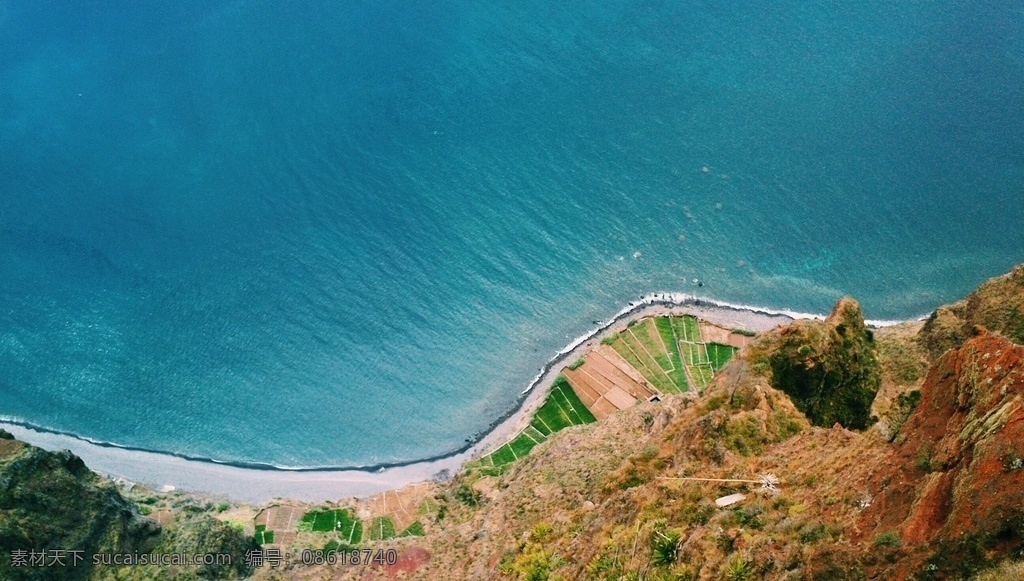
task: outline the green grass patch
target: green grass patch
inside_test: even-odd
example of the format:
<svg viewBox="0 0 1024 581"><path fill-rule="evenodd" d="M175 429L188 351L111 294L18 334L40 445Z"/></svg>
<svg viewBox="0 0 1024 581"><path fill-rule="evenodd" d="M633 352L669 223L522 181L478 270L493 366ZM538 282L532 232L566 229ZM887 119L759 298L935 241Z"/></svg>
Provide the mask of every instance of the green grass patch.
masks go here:
<svg viewBox="0 0 1024 581"><path fill-rule="evenodd" d="M524 433L522 433L514 439L508 444L517 458L525 457L534 446L538 445L535 441Z"/></svg>
<svg viewBox="0 0 1024 581"><path fill-rule="evenodd" d="M721 368L735 354L735 349L726 345L706 344L702 340L698 318L687 315L678 317L669 316L646 319L614 337L609 344L633 367L658 390L664 393L683 393L692 388L703 389L711 380L715 371Z"/></svg>
<svg viewBox="0 0 1024 581"><path fill-rule="evenodd" d="M676 335L673 325L671 317L659 317L654 320L658 332L667 350L667 356L671 364L672 369L668 374L674 385L676 392L683 393L687 391L689 387L685 374L683 363L679 351L679 339Z"/></svg>
<svg viewBox="0 0 1024 581"><path fill-rule="evenodd" d="M716 372L724 367L729 360L733 357L738 350L731 346L714 343L708 343L706 346L707 353L712 369Z"/></svg>
<svg viewBox="0 0 1024 581"><path fill-rule="evenodd" d="M393 522L386 516L374 518L371 523L367 534L369 541L377 541L390 539L397 536L395 530Z"/></svg>
<svg viewBox="0 0 1024 581"><path fill-rule="evenodd" d="M691 316L675 317L677 333L680 339L687 342L696 343L702 342L698 319Z"/></svg>
<svg viewBox="0 0 1024 581"><path fill-rule="evenodd" d="M541 443L547 439L547 435L531 424L523 431L523 434L534 440L537 444Z"/></svg>
<svg viewBox="0 0 1024 581"><path fill-rule="evenodd" d="M674 383L665 370L650 355L633 333L627 331L620 334L617 340L612 346L626 361L638 371L653 385L660 391L664 393L671 393L676 391Z"/></svg>
<svg viewBox="0 0 1024 581"><path fill-rule="evenodd" d="M424 528L420 521L415 521L400 534L399 536L403 537L420 536L420 537L425 536Z"/></svg>
<svg viewBox="0 0 1024 581"><path fill-rule="evenodd" d="M551 392L544 406L555 406L562 412L564 417L568 420L569 425L578 425L597 421L575 393L564 377L559 376L555 381Z"/></svg>
<svg viewBox="0 0 1024 581"><path fill-rule="evenodd" d="M655 324L652 319L646 319L643 324L633 329L632 337L634 340L659 367L662 371L669 372L673 367L667 355L666 346L661 339Z"/></svg>
<svg viewBox="0 0 1024 581"><path fill-rule="evenodd" d="M500 466L512 463L516 460L516 456L514 455L510 446L507 443L502 446L493 452L490 456L493 466Z"/></svg>
<svg viewBox="0 0 1024 581"><path fill-rule="evenodd" d="M254 540L260 545L267 544L272 544L274 541L274 531L270 530L266 530L266 525L256 525L256 528L254 536Z"/></svg>
<svg viewBox="0 0 1024 581"><path fill-rule="evenodd" d="M709 364L690 366L690 371L698 390L704 390L713 378L713 372Z"/></svg>
<svg viewBox="0 0 1024 581"><path fill-rule="evenodd" d="M298 531L325 532L332 532L337 533L343 542L350 545L358 544L362 538L362 523L354 517L348 509L334 509L332 510L314 510L304 514L298 526Z"/></svg>
<svg viewBox="0 0 1024 581"><path fill-rule="evenodd" d="M537 410L531 423L537 430L543 433L547 436L573 424L572 419L560 408L553 392L543 406Z"/></svg>
<svg viewBox="0 0 1024 581"><path fill-rule="evenodd" d="M420 501L417 507L417 514L422 516L435 515L440 505L434 498L427 497Z"/></svg>
<svg viewBox="0 0 1024 581"><path fill-rule="evenodd" d="M706 364L710 363L707 346L700 343L684 343L682 346L684 362L688 366L692 366Z"/></svg>
<svg viewBox="0 0 1024 581"><path fill-rule="evenodd" d="M570 426L596 422L596 418L592 414L584 405L563 376L557 376L550 393L544 403L535 413L530 425L513 440L505 444L480 461L474 468L485 474L497 475L503 472L505 466L528 454L532 448L546 440L553 433Z"/></svg>

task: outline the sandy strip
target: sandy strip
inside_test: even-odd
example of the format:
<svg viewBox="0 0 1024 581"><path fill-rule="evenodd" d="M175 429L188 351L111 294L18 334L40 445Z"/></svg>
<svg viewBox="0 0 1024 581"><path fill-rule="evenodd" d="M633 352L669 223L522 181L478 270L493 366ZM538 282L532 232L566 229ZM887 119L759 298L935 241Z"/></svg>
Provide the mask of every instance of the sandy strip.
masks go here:
<svg viewBox="0 0 1024 581"><path fill-rule="evenodd" d="M68 449L82 458L90 468L106 475L142 483L156 490L168 485L178 490L226 497L243 502L263 503L275 498L284 498L314 502L368 496L456 472L466 461L497 448L526 426L554 379L563 367L597 345L602 337L622 330L632 321L648 316L670 314L690 314L727 328L739 327L761 332L791 321L798 314L727 305L678 294L654 293L630 304L609 321L576 340L549 362L524 391L522 403L470 448L447 457L374 471L352 470L299 471L293 470L261 470L187 459L159 453L131 450L93 443L73 436L36 430L26 426L0 421L0 426L21 440L48 450Z"/></svg>

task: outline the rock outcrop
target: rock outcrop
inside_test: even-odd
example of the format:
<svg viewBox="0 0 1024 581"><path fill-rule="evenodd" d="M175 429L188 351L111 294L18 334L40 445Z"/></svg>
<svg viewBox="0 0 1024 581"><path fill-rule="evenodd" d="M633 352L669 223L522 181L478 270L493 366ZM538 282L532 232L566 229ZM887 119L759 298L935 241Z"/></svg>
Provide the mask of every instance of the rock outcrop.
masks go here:
<svg viewBox="0 0 1024 581"><path fill-rule="evenodd" d="M0 430L0 579L54 578L55 570L47 567L13 567L12 551L79 551L88 556L98 553L148 551L153 547L160 528L156 522L140 515L112 484L90 471L81 459L67 451L49 452L17 441L7 432ZM86 578L90 571L90 562L83 562L78 567L61 567L60 578L73 579Z"/></svg>
<svg viewBox="0 0 1024 581"><path fill-rule="evenodd" d="M948 349L956 348L969 338L974 326L982 326L990 331L998 333L1018 344L1024 344L1024 265L1019 265L1010 272L985 282L965 299L949 305L939 307L928 319L919 338L921 344L936 358Z"/></svg>
<svg viewBox="0 0 1024 581"><path fill-rule="evenodd" d="M997 559L1020 554L1024 548L1024 348L979 328L971 339L957 349L946 352L930 369L921 392L920 403L904 424L884 466L873 478L873 485L879 492L870 508L863 513L859 525L864 534L874 538L888 534L900 539L906 550L896 564L883 567L888 578L956 578L968 576Z"/></svg>
<svg viewBox="0 0 1024 581"><path fill-rule="evenodd" d="M221 579L247 576L253 570L245 564L245 551L257 548L250 536L190 505L183 508L166 527L141 514L136 506L122 495L113 482L89 470L81 459L67 451L49 452L16 440L6 431L0 430L0 580L40 579L133 579L186 578ZM95 555L124 555L140 554L183 555L225 554L230 556L230 563L197 564L93 565ZM28 560L32 553L43 556L43 561Z"/></svg>
<svg viewBox="0 0 1024 581"><path fill-rule="evenodd" d="M864 429L872 423L870 412L871 405L880 385L880 372L874 350L872 333L866 328L858 303L847 297L839 300L825 321L798 321L764 337L759 343L760 355L770 368L772 386L790 396L797 408L804 413L814 426L828 427L838 424L849 429Z"/></svg>

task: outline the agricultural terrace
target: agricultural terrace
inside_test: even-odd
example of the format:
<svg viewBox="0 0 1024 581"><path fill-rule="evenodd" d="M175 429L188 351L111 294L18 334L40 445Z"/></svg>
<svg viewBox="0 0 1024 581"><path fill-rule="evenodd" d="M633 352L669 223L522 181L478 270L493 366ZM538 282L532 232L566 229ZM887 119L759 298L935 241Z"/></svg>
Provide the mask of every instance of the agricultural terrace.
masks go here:
<svg viewBox="0 0 1024 581"><path fill-rule="evenodd" d="M427 493L432 489L430 483L418 483L399 490L388 491L367 500L364 512L374 516L361 519L352 508L322 508L306 511L302 506L278 505L268 507L259 512L254 519L255 530L254 537L256 543L288 546L298 542L303 545L323 546L335 550L365 543L409 536L424 536L425 532L421 519L435 515L439 506Z"/></svg>
<svg viewBox="0 0 1024 581"><path fill-rule="evenodd" d="M649 401L660 393L648 380L610 346L601 344L576 364L571 365L563 370L564 376L582 402L593 414L597 419L603 419L615 411L632 407L639 400Z"/></svg>
<svg viewBox="0 0 1024 581"><path fill-rule="evenodd" d="M432 486L428 483L417 483L398 490L390 490L375 496L368 500L368 509L371 514L379 515L387 520L394 531L401 531L397 536L423 536L423 526L420 519L437 511L435 507L431 506L432 502L426 493ZM371 540L376 537L385 538L384 522L378 523L375 519L368 527ZM375 533L374 529L376 525L381 525Z"/></svg>
<svg viewBox="0 0 1024 581"><path fill-rule="evenodd" d="M751 341L750 333L740 330L728 330L688 316L650 317L634 321L624 331L601 340L601 344L562 370L543 405L537 410L528 426L511 440L490 454L467 465L467 469L486 474L500 474L511 464L556 432L568 426L590 423L642 401L656 401L661 395L703 390L740 347Z"/></svg>
<svg viewBox="0 0 1024 581"><path fill-rule="evenodd" d="M537 445L543 442L554 433L569 426L591 423L597 420L575 393L564 377L560 375L556 379L550 392L544 403L535 413L529 425L514 438L490 454L473 463L468 467L477 469L486 474L500 474L509 464L526 455Z"/></svg>
<svg viewBox="0 0 1024 581"><path fill-rule="evenodd" d="M353 516L349 509L326 509L310 511L303 515L298 525L298 532L319 532L336 534L341 544L352 546L358 544L362 541L363 533L363 527L361 521Z"/></svg>
<svg viewBox="0 0 1024 581"><path fill-rule="evenodd" d="M639 320L630 325L623 331L602 341L612 348L662 394L685 393L692 388L701 391L711 382L715 371L720 369L737 350L732 344L714 343L706 340L704 334L713 330L725 341L742 345L747 337L720 329L701 322L694 316L665 316Z"/></svg>

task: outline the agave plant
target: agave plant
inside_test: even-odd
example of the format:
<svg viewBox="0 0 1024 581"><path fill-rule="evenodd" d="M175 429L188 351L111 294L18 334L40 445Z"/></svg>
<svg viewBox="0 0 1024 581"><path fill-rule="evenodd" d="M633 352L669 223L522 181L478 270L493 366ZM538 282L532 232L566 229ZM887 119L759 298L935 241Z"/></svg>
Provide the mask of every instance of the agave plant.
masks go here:
<svg viewBox="0 0 1024 581"><path fill-rule="evenodd" d="M655 530L651 540L652 554L652 563L657 566L669 566L676 562L678 558L680 539L680 535L673 531L663 532L659 530Z"/></svg>
<svg viewBox="0 0 1024 581"><path fill-rule="evenodd" d="M725 568L724 573L725 580L734 581L742 581L748 579L753 572L753 568L750 561L741 556L737 556L730 561Z"/></svg>

